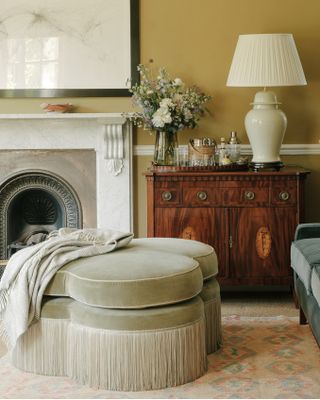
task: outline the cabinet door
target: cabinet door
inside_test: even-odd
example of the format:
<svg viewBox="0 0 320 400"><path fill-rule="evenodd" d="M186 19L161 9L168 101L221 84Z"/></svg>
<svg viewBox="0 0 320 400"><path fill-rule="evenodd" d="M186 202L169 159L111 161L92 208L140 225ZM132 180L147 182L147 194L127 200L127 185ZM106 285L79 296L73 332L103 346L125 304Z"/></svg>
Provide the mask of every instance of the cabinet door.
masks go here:
<svg viewBox="0 0 320 400"><path fill-rule="evenodd" d="M296 212L295 208L288 207L286 208L258 208L236 209L230 210L230 240L232 244L230 248L230 277L234 283L253 284L290 284L292 280L292 273L290 267L290 244L293 239L297 221Z"/></svg>
<svg viewBox="0 0 320 400"><path fill-rule="evenodd" d="M164 208L158 207L155 211L155 237L172 237L196 240L206 243L214 247L218 257L219 267L219 276L223 277L227 276L228 256L228 236L227 210L216 208L177 208L172 207Z"/></svg>

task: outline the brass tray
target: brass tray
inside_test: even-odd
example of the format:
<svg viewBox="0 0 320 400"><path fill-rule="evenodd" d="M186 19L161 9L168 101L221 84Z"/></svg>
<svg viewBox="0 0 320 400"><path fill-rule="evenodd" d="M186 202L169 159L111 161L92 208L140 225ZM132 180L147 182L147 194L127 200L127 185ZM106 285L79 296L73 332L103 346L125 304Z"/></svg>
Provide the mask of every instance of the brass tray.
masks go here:
<svg viewBox="0 0 320 400"><path fill-rule="evenodd" d="M156 172L212 172L228 172L247 171L249 168L248 164L231 164L223 166L161 166L152 164L152 168L151 169Z"/></svg>

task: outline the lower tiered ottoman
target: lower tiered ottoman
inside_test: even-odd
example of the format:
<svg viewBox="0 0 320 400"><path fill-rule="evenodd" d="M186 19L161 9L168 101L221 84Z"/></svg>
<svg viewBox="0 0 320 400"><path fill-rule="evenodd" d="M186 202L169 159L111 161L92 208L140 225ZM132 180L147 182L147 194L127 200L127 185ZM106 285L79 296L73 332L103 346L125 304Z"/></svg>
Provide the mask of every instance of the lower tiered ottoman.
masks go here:
<svg viewBox="0 0 320 400"><path fill-rule="evenodd" d="M42 374L71 377L92 387L113 390L137 391L157 389L179 385L192 381L203 375L206 370L206 353L218 348L221 341L221 326L219 286L215 280L217 266L215 254L210 247L198 242L175 239L135 239L128 246L108 254L76 260L61 268L48 286L39 322L33 324L19 340L13 352L13 363L23 370Z"/></svg>

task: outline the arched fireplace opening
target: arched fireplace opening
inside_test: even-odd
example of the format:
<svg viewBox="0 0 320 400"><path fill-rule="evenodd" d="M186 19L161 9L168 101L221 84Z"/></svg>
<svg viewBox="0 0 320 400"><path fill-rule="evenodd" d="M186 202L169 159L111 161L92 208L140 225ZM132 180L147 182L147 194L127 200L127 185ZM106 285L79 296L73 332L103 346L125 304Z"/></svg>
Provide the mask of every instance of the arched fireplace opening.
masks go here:
<svg viewBox="0 0 320 400"><path fill-rule="evenodd" d="M64 226L65 217L63 205L59 201L56 196L44 189L27 189L16 196L11 202L8 208L8 229L7 233L8 253L9 257L16 251L28 245L39 243L44 240L51 231Z"/></svg>
<svg viewBox="0 0 320 400"><path fill-rule="evenodd" d="M63 227L82 228L82 212L79 200L73 189L63 180L59 177L45 172L33 171L17 175L7 180L4 184L0 186L0 213L1 259L6 259L21 248L44 241L51 231Z"/></svg>

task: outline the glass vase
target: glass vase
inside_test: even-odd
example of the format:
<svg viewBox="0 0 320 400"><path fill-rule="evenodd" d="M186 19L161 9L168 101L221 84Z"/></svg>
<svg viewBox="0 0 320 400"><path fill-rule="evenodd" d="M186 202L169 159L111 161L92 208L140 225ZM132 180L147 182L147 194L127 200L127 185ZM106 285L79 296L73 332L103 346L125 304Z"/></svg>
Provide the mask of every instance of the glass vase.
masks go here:
<svg viewBox="0 0 320 400"><path fill-rule="evenodd" d="M156 131L156 138L154 154L154 165L159 166L179 166L179 149L177 136L177 132L173 133L158 131Z"/></svg>

